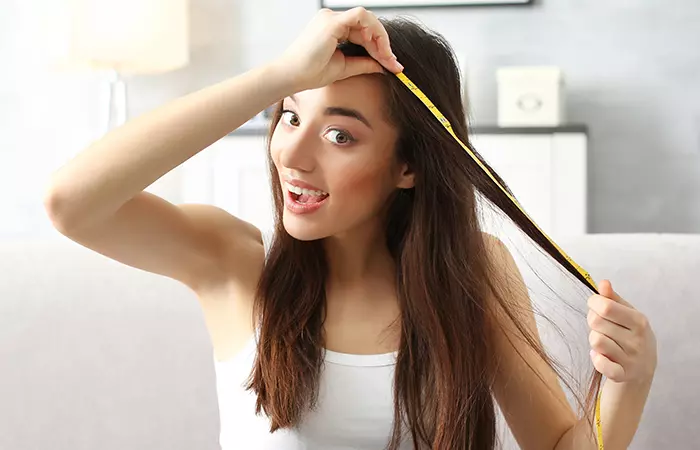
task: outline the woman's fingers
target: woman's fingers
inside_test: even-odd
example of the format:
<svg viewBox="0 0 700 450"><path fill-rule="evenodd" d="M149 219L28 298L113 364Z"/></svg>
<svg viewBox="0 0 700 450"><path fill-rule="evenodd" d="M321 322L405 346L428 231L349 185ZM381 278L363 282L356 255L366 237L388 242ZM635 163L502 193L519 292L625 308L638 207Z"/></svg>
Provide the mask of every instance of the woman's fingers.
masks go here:
<svg viewBox="0 0 700 450"><path fill-rule="evenodd" d="M377 38L379 46L378 53L372 56L378 59L390 59L394 57L390 47L388 34L383 25L374 14L362 7L357 7L340 13L337 17L340 22L351 30L359 29L363 35L364 40L369 40ZM354 42L361 45L364 42Z"/></svg>
<svg viewBox="0 0 700 450"><path fill-rule="evenodd" d="M338 79L343 79L358 75L374 73L382 73L385 69L376 61L372 58L366 57L344 57L345 65L343 72Z"/></svg>
<svg viewBox="0 0 700 450"><path fill-rule="evenodd" d="M626 355L623 349L619 345L619 344L607 336L592 329L589 335L589 343L592 350L607 357L611 361L624 366Z"/></svg>
<svg viewBox="0 0 700 450"><path fill-rule="evenodd" d="M631 337L630 331L627 329L607 319L600 315L593 309L589 309L587 317L587 322L590 328L610 338L620 345L624 349L626 343Z"/></svg>
<svg viewBox="0 0 700 450"><path fill-rule="evenodd" d="M626 373L623 366L611 360L604 355L591 350L590 355L594 366L598 372L599 372L609 379L616 382L621 382L625 381Z"/></svg>
<svg viewBox="0 0 700 450"><path fill-rule="evenodd" d="M628 329L633 329L635 326L635 322L633 319L633 315L630 314L629 308L615 301L600 295L594 294L588 299L588 307L593 310L599 315L604 318L619 325Z"/></svg>
<svg viewBox="0 0 700 450"><path fill-rule="evenodd" d="M396 60L390 49L388 33L381 22L371 13L363 8L357 8L341 13L322 8L300 35L273 64L286 79L293 80L295 92L321 87L338 80L352 76L369 73L381 73L385 71L399 72L404 69ZM366 49L369 56L361 57L346 57L338 48L339 43L348 40L362 46Z"/></svg>
<svg viewBox="0 0 700 450"><path fill-rule="evenodd" d="M370 55L386 68L393 72L399 72L403 70L403 66L399 64L391 50L389 37L387 32L383 25L374 14L361 7L357 7L338 14L336 18L342 29L336 37L339 41L347 39L354 43L364 46Z"/></svg>

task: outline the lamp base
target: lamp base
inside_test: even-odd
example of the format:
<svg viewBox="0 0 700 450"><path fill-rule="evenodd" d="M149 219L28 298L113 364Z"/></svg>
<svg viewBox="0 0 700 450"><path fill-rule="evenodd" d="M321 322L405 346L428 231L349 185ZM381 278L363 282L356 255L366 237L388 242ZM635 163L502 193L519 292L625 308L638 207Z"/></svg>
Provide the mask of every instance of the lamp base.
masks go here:
<svg viewBox="0 0 700 450"><path fill-rule="evenodd" d="M127 119L127 94L126 83L117 70L110 70L108 74L108 115L106 127L107 132L124 124Z"/></svg>

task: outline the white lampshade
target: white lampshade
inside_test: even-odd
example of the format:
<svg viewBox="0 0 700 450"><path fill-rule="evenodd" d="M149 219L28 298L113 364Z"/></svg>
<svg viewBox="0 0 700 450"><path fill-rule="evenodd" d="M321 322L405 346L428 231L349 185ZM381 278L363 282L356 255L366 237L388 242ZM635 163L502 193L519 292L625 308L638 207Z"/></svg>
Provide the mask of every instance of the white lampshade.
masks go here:
<svg viewBox="0 0 700 450"><path fill-rule="evenodd" d="M68 27L62 53L59 57L58 65L67 68L114 69L123 74L150 74L166 72L180 68L189 63L189 21L188 0L68 0L66 4L71 8L67 11Z"/></svg>

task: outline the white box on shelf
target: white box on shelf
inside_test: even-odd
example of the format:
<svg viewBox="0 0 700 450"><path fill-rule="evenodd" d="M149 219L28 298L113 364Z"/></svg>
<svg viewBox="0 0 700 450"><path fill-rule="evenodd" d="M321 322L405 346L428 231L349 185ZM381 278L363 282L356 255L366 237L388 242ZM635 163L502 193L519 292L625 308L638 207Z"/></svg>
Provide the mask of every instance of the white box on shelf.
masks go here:
<svg viewBox="0 0 700 450"><path fill-rule="evenodd" d="M498 126L503 127L526 126L559 126L565 122L565 96L564 81L561 68L549 66L526 66L524 67L506 67L497 69L498 101Z"/></svg>

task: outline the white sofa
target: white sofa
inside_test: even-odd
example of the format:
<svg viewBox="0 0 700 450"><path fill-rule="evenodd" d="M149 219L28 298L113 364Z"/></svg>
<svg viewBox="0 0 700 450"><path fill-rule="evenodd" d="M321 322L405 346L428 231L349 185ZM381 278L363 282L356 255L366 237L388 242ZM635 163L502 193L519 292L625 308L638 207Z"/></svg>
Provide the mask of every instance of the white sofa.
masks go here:
<svg viewBox="0 0 700 450"><path fill-rule="evenodd" d="M0 242L0 449L5 450L212 450L218 448L219 421L211 345L198 302L192 292L175 281L124 266L60 237L50 240L27 242ZM594 234L557 241L568 254L592 274L594 280L611 279L615 289L649 316L658 338L659 366L640 429L630 449L646 450L699 448L700 430L696 423L700 409L700 283L700 235L644 234ZM586 348L585 335L579 344Z"/></svg>

